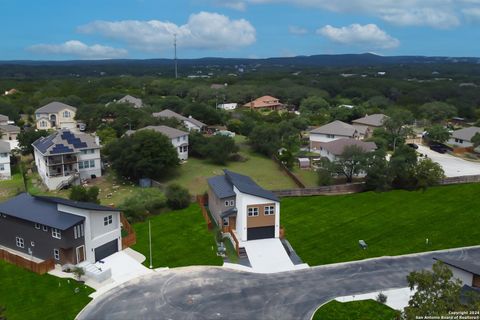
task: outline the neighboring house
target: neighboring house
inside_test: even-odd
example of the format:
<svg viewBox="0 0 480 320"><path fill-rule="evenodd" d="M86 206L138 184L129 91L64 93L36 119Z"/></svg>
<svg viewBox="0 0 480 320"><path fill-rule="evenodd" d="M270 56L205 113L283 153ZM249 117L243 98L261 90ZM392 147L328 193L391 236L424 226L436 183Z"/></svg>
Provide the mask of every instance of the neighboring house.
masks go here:
<svg viewBox="0 0 480 320"><path fill-rule="evenodd" d="M0 125L7 125L9 121L9 117L5 115L1 114L0 115Z"/></svg>
<svg viewBox="0 0 480 320"><path fill-rule="evenodd" d="M0 138L1 140L10 141L17 141L17 138L20 133L20 127L14 125L8 124L0 124Z"/></svg>
<svg viewBox="0 0 480 320"><path fill-rule="evenodd" d="M237 108L238 104L236 103L224 103L222 104L218 104L217 107L218 109L227 110L225 111L234 110Z"/></svg>
<svg viewBox="0 0 480 320"><path fill-rule="evenodd" d="M264 109L277 110L284 107L285 106L281 103L280 103L279 99L271 96L263 96L261 97L256 99L252 101L245 104L244 107L247 107L251 109Z"/></svg>
<svg viewBox="0 0 480 320"><path fill-rule="evenodd" d="M221 227L224 232L233 232L238 239L243 242L253 240L271 238L279 238L280 226L280 201L278 197L270 191L264 189L257 185L250 177L229 171L225 169L224 175L212 177L208 179L209 190L208 191L208 206L210 211L217 223Z"/></svg>
<svg viewBox="0 0 480 320"><path fill-rule="evenodd" d="M454 260L442 258L434 258L434 259L442 262L448 266L451 270L453 274L453 278L459 279L463 285L467 285L467 286L476 288L480 288L480 265L478 265L465 261Z"/></svg>
<svg viewBox="0 0 480 320"><path fill-rule="evenodd" d="M327 142L339 139L345 138L349 138L358 139L360 136L357 129L353 126L341 121L337 120L323 126L316 128L310 131L309 137L310 143L310 149L313 151L319 149L321 142Z"/></svg>
<svg viewBox="0 0 480 320"><path fill-rule="evenodd" d="M11 179L10 157L11 148L9 143L5 141L0 141L0 180L6 180Z"/></svg>
<svg viewBox="0 0 480 320"><path fill-rule="evenodd" d="M221 89L225 89L228 85L227 83L223 84L213 84L209 87L212 89L217 90Z"/></svg>
<svg viewBox="0 0 480 320"><path fill-rule="evenodd" d="M38 129L46 130L51 129L75 129L77 125L75 119L77 108L60 102L51 102L35 111L35 118L37 130Z"/></svg>
<svg viewBox="0 0 480 320"><path fill-rule="evenodd" d="M320 157L325 157L332 161L336 161L342 154L346 148L352 146L356 146L362 150L366 153L372 152L378 148L374 142L366 142L359 140L351 138L344 138L326 142L318 142L318 149L311 150L318 153L322 156Z"/></svg>
<svg viewBox="0 0 480 320"><path fill-rule="evenodd" d="M476 127L472 127L464 128L459 130L453 131L453 132L450 139L449 139L447 143L453 146L463 147L465 148L469 147L473 147L473 144L471 140L476 133L480 133L480 127Z"/></svg>
<svg viewBox="0 0 480 320"><path fill-rule="evenodd" d="M189 134L187 132L166 126L160 125L162 126L147 126L138 130L152 130L160 133L166 136L170 139L172 144L175 148L178 154L178 158L183 161L188 159ZM126 132L126 135L130 135L134 133L134 130L130 130Z"/></svg>
<svg viewBox="0 0 480 320"><path fill-rule="evenodd" d="M144 106L143 103L142 99L134 97L130 95L127 95L117 101L116 102L116 103L121 104L129 104L133 106L135 108L141 108Z"/></svg>
<svg viewBox="0 0 480 320"><path fill-rule="evenodd" d="M197 131L201 131L207 127L207 125L198 120L194 119L192 116L186 117L168 109L163 110L163 111L155 113L152 114L153 117L164 119L176 119L180 122L184 124L186 128L190 131L194 130Z"/></svg>
<svg viewBox="0 0 480 320"><path fill-rule="evenodd" d="M21 255L43 260L53 259L59 265L71 264L75 265L85 261L93 263L121 250L121 233L120 212L116 209L95 204L75 201L59 198L40 196L31 196L25 192L5 202L0 203L0 245L15 251Z"/></svg>
<svg viewBox="0 0 480 320"><path fill-rule="evenodd" d="M85 179L95 178L101 176L101 166L100 145L98 137L83 133L74 133L68 130L60 130L48 136L40 138L33 143L35 160L39 176L50 190L60 189L69 185L78 183Z"/></svg>
<svg viewBox="0 0 480 320"><path fill-rule="evenodd" d="M383 114L373 114L371 115L366 115L365 117L357 119L352 121L352 124L364 138L366 138L371 135L376 128L382 128L384 125L385 120L389 117Z"/></svg>

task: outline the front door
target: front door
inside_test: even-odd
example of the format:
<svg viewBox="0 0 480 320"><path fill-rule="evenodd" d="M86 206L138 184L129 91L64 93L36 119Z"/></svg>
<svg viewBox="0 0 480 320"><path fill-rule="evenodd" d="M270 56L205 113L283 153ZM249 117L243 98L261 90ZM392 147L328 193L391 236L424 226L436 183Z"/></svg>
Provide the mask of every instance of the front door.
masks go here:
<svg viewBox="0 0 480 320"><path fill-rule="evenodd" d="M83 245L76 248L76 250L77 264L83 262L85 259L85 248Z"/></svg>

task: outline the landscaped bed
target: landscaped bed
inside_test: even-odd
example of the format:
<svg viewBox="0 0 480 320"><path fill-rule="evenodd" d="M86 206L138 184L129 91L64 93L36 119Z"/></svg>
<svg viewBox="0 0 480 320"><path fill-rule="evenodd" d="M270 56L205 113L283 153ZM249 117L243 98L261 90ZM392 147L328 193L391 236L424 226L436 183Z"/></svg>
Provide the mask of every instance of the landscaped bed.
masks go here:
<svg viewBox="0 0 480 320"><path fill-rule="evenodd" d="M91 299L88 297L94 290L71 279L62 279L49 275L39 275L0 260L0 307L6 307L5 315L8 320L41 319L50 320L57 320L74 319L75 317ZM74 293L77 287L79 292Z"/></svg>
<svg viewBox="0 0 480 320"><path fill-rule="evenodd" d="M407 191L399 190L382 193L369 192L351 195L284 198L281 203L281 223L285 228L287 238L301 258L310 265L316 265L356 260L389 255L396 255L476 245L480 245L480 213L478 209L480 205L480 184L466 184L430 188L426 191ZM359 249L358 240L364 240L368 245L368 250Z"/></svg>
<svg viewBox="0 0 480 320"><path fill-rule="evenodd" d="M213 233L207 230L206 223L197 204L193 204L186 209L165 213L151 217L153 267L178 267L192 265L222 265L224 260L216 255L217 249ZM149 266L149 241L148 222L133 224L136 234L138 243L131 248L140 252L148 258L143 265Z"/></svg>
<svg viewBox="0 0 480 320"><path fill-rule="evenodd" d="M314 315L313 320L390 320L397 319L399 312L374 300L365 300L348 302L344 303L334 300L319 308Z"/></svg>

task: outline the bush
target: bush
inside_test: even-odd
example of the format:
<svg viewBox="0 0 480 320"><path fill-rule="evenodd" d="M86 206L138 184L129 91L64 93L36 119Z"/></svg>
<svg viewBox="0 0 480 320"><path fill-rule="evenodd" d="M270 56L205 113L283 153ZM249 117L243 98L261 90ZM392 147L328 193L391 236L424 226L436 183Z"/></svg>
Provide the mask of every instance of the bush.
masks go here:
<svg viewBox="0 0 480 320"><path fill-rule="evenodd" d="M99 192L99 188L95 186L90 188L86 188L80 185L78 186L74 186L72 187L70 192L69 199L76 201L86 202L90 202L99 204L101 202L98 198Z"/></svg>
<svg viewBox="0 0 480 320"><path fill-rule="evenodd" d="M134 222L143 221L149 215L153 213L159 213L161 209L165 208L166 204L166 198L164 194L159 189L153 188L143 189L139 191L135 194L128 198L119 206L125 215L129 222Z"/></svg>
<svg viewBox="0 0 480 320"><path fill-rule="evenodd" d="M171 208L176 210L185 208L189 206L190 204L190 195L187 189L184 188L177 184L172 184L167 187L166 193L167 201L167 205Z"/></svg>
<svg viewBox="0 0 480 320"><path fill-rule="evenodd" d="M386 295L381 292L377 295L376 300L378 302L384 304L387 302L387 298L388 298Z"/></svg>
<svg viewBox="0 0 480 320"><path fill-rule="evenodd" d="M328 170L321 168L317 170L318 178L318 185L321 186L327 186L332 185L333 181L331 173Z"/></svg>

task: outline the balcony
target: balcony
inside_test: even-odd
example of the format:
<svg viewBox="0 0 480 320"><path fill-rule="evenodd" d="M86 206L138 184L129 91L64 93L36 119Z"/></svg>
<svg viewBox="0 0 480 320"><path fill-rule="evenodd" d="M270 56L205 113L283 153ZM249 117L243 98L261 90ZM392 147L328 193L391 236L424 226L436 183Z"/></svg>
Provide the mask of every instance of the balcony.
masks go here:
<svg viewBox="0 0 480 320"><path fill-rule="evenodd" d="M63 164L67 164L76 163L77 161L77 157L73 155L63 155L61 156L56 156L48 157L47 160L47 165L50 166L58 165Z"/></svg>

